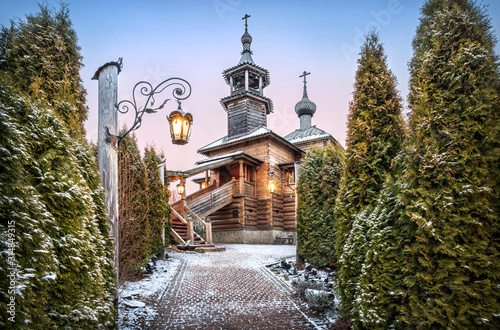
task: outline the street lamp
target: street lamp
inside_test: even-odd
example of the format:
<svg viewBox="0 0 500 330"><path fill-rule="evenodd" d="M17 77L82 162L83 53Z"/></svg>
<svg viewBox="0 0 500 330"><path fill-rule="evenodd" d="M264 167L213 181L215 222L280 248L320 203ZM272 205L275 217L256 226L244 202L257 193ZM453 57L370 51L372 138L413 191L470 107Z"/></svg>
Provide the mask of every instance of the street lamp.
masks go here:
<svg viewBox="0 0 500 330"><path fill-rule="evenodd" d="M180 196L182 196L184 194L185 190L185 186L182 182L178 184L177 187L177 191Z"/></svg>
<svg viewBox="0 0 500 330"><path fill-rule="evenodd" d="M274 193L274 192L276 188L276 184L274 180L270 180L268 184L268 189L270 193Z"/></svg>
<svg viewBox="0 0 500 330"><path fill-rule="evenodd" d="M274 166L270 165L269 167L269 171L268 173L271 178L271 179L268 183L268 189L270 193L274 193L276 189L277 185L273 178L276 170L280 175L278 178L281 181L285 182L288 187L293 191L295 191L295 189L289 185L289 178L293 176L289 169L285 168L284 169L280 169Z"/></svg>
<svg viewBox="0 0 500 330"><path fill-rule="evenodd" d="M172 112L168 117L169 122L170 126L170 131L173 144L182 145L186 144L189 140L190 134L190 130L193 119L191 113L185 113L181 108L181 103L182 102L178 101L178 109Z"/></svg>
<svg viewBox="0 0 500 330"><path fill-rule="evenodd" d="M153 108L156 102L155 95L161 94L169 87L173 88L172 95L178 103L178 108L171 113L168 117L171 135L173 144L182 145L188 143L190 135L190 128L194 119L190 113L184 113L181 107L181 100L187 99L191 93L191 86L186 80L179 78L170 78L158 84L155 88L148 82L141 81L134 86L132 95L133 95L132 101L128 100L122 100L115 106L120 113L125 114L132 108L135 112L135 119L133 124L130 129L120 136L110 134L108 127L106 127L106 142L112 145L115 150L118 150L118 145L121 139L128 135L131 131L136 130L141 126L144 113L154 113L163 108L170 99L166 99L158 108ZM136 96L137 95L147 97L143 106L138 106Z"/></svg>
<svg viewBox="0 0 500 330"><path fill-rule="evenodd" d="M179 78L170 78L153 87L150 83L143 81L136 84L133 89L132 101L128 100L117 102L118 88L118 75L123 67L122 58L117 59L119 60L106 63L97 69L92 79L98 81L98 167L105 193L106 212L109 217L109 224L114 240L114 262L117 276L116 280L118 285L119 263L119 225L118 220L119 216L118 189L118 147L120 140L134 130L138 129L141 125L144 113L154 113L163 108L169 99L167 98L155 109L156 98L160 97L163 92L172 89L172 95L179 105L177 110L170 115L177 112L184 116L180 138L185 140L181 143L174 139L173 144L186 144L190 134L189 129L192 123L192 114L185 114L180 107L180 101L188 98L191 94L191 86L186 80ZM135 119L131 128L123 134L118 135L118 113L126 114L131 108L135 113ZM139 105L136 97L145 98L145 102ZM113 297L117 298L116 290Z"/></svg>

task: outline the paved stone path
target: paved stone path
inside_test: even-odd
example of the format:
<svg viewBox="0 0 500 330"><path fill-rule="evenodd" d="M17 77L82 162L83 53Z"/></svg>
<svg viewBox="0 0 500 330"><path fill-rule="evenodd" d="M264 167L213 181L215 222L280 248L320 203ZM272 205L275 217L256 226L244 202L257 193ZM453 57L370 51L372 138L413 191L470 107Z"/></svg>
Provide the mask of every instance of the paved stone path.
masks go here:
<svg viewBox="0 0 500 330"><path fill-rule="evenodd" d="M326 328L326 323L315 317L291 295L291 289L267 269L264 265L278 261L282 258L295 256L295 246L257 245L226 245L227 251L201 254L185 254L174 278L163 292L150 302L159 313L147 328L154 329L305 329Z"/></svg>

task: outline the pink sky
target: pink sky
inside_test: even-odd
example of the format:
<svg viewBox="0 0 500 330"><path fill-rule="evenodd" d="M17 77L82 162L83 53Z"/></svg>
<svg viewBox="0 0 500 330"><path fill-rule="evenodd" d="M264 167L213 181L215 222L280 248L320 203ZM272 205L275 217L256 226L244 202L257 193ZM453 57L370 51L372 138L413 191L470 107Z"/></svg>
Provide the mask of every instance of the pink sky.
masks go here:
<svg viewBox="0 0 500 330"><path fill-rule="evenodd" d="M405 99L408 93L408 75L407 64L412 55L411 43L418 23L421 1L413 0L313 1L213 0L175 1L169 0L126 1L69 0L70 15L79 39L84 66L81 75L88 94L89 119L85 124L89 140L97 140L97 81L90 80L97 68L105 63L123 57L123 70L119 76L119 101L131 98L133 86L143 79L155 86L169 77L180 77L190 82L193 90L190 98L183 102L183 109L193 114L194 120L191 140L185 147L171 144L166 116L177 107L171 100L160 113L144 115L142 126L136 133L141 147L151 143L166 153L168 169L181 169L189 167L202 157L195 150L227 134L227 117L218 100L230 94L221 72L237 64L242 50L240 39L244 31L243 15L249 14L248 29L253 38L252 48L254 62L270 71L271 83L264 91L264 95L273 100L274 112L268 116L268 128L284 136L300 126L293 107L302 97L302 79L298 76L305 70L312 73L308 78L308 96L317 106L317 111L312 120L312 124L330 133L345 147L347 114L355 76L357 54L365 33L375 26L378 30L388 58L389 66L398 79L401 96ZM0 24L7 25L13 17L21 17L37 10L36 0L0 3ZM487 0L493 27L500 30L500 1ZM128 116L120 116L120 122L130 126L133 120ZM50 0L48 4L57 7L60 1Z"/></svg>

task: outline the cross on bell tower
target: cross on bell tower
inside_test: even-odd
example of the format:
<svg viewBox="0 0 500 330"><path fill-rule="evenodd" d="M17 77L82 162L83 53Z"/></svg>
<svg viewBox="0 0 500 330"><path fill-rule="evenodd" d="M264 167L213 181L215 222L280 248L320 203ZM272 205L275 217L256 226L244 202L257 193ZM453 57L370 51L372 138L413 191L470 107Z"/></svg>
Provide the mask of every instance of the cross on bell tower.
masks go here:
<svg viewBox="0 0 500 330"><path fill-rule="evenodd" d="M272 101L263 96L263 89L269 85L270 79L268 70L256 65L252 57L252 51L250 50L252 38L248 31L248 19L250 15L246 14L241 20L245 20L245 31L241 38L243 49L241 53L241 58L237 65L223 71L223 75L226 82L230 87L230 96L221 99L221 103L228 114L228 136L229 138L246 134L261 126L267 126L267 116L272 110Z"/></svg>

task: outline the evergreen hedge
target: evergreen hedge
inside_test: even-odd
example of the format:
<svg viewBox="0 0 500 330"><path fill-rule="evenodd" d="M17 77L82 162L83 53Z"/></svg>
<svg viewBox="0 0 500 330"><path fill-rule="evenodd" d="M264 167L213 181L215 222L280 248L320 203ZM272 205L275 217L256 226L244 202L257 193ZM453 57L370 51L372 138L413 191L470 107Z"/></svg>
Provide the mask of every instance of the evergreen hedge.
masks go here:
<svg viewBox="0 0 500 330"><path fill-rule="evenodd" d="M167 243L170 235L170 208L168 203L169 193L168 187L161 182L158 165L164 161L164 156L158 154L154 148L150 146L146 147L143 158L141 156L135 135L133 133L121 140L119 150L119 201L120 207L119 211L120 243L120 282L139 273L152 256L162 252L162 227L165 222L165 232ZM126 131L125 127L122 132Z"/></svg>
<svg viewBox="0 0 500 330"><path fill-rule="evenodd" d="M405 245L405 288L406 301L401 310L403 320L411 327L440 328L498 328L500 324L500 151L500 85L498 59L494 52L495 39L485 8L472 1L429 0L423 6L421 20L413 42L414 54L410 64L411 83L410 102L410 135L403 165L401 199L406 206L405 231L410 233L410 243Z"/></svg>
<svg viewBox="0 0 500 330"><path fill-rule="evenodd" d="M313 148L308 152L304 161L301 165L297 187L298 204L297 209L297 251L300 256L316 266L320 267L334 265L337 257L335 250L335 242L336 228L333 213L335 201L343 170L343 147L328 145L325 149Z"/></svg>
<svg viewBox="0 0 500 330"><path fill-rule="evenodd" d="M85 141L79 141L72 138L65 123L58 119L54 110L41 102L31 101L9 86L10 81L2 78L0 82L0 144L0 247L3 252L0 259L0 280L1 284L0 301L0 326L6 328L37 327L41 328L62 327L94 328L100 325L111 328L115 326L116 311L113 306L113 293L115 289L112 241L110 239L102 189L96 163ZM13 320L8 313L10 300L15 300L15 314Z"/></svg>
<svg viewBox="0 0 500 330"><path fill-rule="evenodd" d="M366 221L376 202L385 180L391 172L392 160L401 149L405 134L401 111L401 102L396 87L396 79L387 66L387 60L382 46L379 41L377 33L371 32L366 36L366 40L361 49L355 80L353 98L349 108L346 159L344 172L335 209L337 221L337 230L336 249L339 255L337 270L338 289L341 296L341 313L345 315L353 315L355 293L367 249L367 241L366 232L368 228Z"/></svg>
<svg viewBox="0 0 500 330"><path fill-rule="evenodd" d="M95 159L84 137L83 122L86 118L85 93L79 73L82 64L75 32L72 28L67 7L64 3L59 11L48 10L47 5L40 5L40 12L27 16L25 20L12 21L10 28L2 27L0 38L0 247L3 252L0 256L0 328L116 328L116 311L113 304L113 294L115 290L115 277L113 261L113 245L110 236L102 189ZM15 315L8 314L11 302L15 303Z"/></svg>

